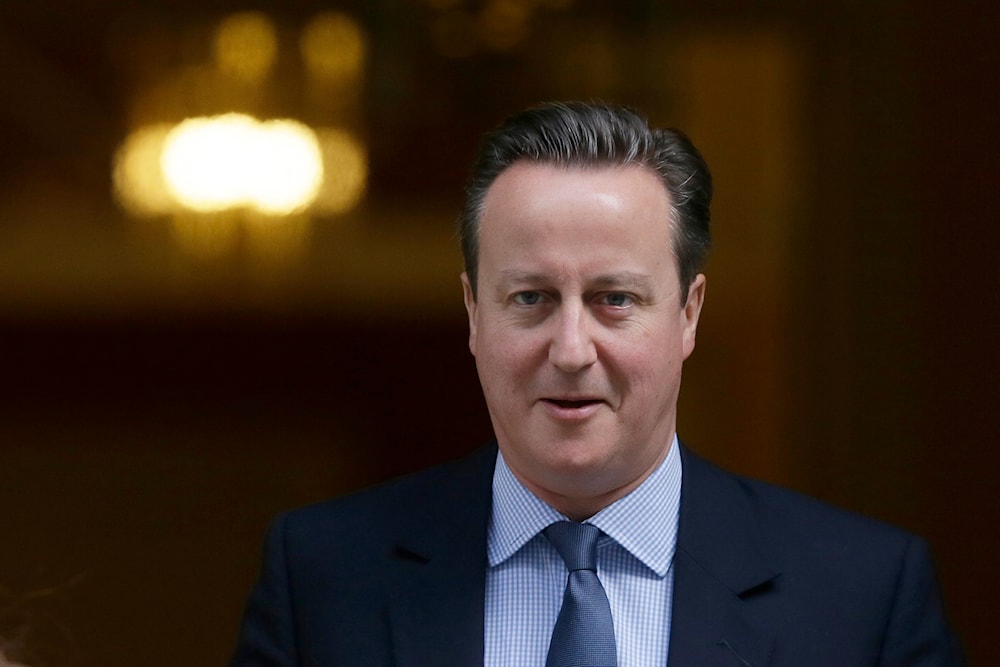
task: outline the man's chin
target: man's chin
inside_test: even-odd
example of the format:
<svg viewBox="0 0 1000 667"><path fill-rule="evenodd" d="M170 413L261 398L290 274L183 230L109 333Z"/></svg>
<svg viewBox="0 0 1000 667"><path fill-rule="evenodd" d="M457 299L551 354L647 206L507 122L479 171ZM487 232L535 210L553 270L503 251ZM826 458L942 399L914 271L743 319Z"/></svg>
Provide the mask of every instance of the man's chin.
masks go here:
<svg viewBox="0 0 1000 667"><path fill-rule="evenodd" d="M596 447L572 446L552 453L545 461L545 469L550 479L559 481L561 486L591 493L599 492L610 484L614 486L612 481L616 476L616 461L610 452Z"/></svg>

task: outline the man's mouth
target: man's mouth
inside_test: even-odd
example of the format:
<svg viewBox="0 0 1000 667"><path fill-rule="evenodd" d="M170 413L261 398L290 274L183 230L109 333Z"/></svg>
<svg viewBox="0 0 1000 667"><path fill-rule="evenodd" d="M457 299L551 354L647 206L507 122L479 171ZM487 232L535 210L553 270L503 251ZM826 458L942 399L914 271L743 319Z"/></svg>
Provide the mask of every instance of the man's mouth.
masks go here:
<svg viewBox="0 0 1000 667"><path fill-rule="evenodd" d="M603 402L599 399L562 399L546 398L545 401L561 408L572 409L581 408Z"/></svg>

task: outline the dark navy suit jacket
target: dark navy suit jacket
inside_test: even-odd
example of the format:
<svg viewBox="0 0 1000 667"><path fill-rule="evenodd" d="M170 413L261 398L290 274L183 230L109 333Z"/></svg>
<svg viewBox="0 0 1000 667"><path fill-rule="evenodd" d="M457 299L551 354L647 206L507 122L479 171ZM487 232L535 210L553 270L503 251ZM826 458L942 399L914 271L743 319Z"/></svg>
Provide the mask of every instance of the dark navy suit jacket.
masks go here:
<svg viewBox="0 0 1000 667"><path fill-rule="evenodd" d="M682 448L683 476L669 655L670 667L938 667L964 664L959 646L946 621L926 544L905 532L763 483L729 475ZM250 597L232 667L441 667L483 665L486 540L496 448L491 445L468 458L348 497L298 510L278 518L269 532L261 577Z"/></svg>

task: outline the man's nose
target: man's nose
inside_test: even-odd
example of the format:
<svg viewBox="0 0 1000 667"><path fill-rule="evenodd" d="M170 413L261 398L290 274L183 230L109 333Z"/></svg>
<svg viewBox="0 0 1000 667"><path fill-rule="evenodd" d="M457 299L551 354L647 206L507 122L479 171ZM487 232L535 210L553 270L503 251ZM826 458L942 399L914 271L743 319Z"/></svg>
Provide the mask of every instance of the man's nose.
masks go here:
<svg viewBox="0 0 1000 667"><path fill-rule="evenodd" d="M586 309L579 304L565 303L561 308L554 324L555 326L549 348L549 360L554 366L567 373L577 372L597 362L597 352L590 328L592 324L587 317Z"/></svg>

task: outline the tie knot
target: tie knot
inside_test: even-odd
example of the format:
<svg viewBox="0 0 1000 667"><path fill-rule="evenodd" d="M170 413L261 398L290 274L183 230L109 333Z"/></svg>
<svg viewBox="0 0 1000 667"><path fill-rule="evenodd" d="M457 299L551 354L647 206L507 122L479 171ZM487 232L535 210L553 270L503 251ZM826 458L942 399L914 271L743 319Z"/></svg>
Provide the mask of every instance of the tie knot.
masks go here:
<svg viewBox="0 0 1000 667"><path fill-rule="evenodd" d="M568 521L562 521L550 525L543 531L546 537L559 553L570 571L583 570L590 570L596 572L596 545L601 532L596 526Z"/></svg>

